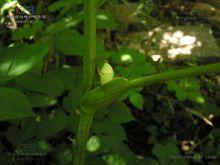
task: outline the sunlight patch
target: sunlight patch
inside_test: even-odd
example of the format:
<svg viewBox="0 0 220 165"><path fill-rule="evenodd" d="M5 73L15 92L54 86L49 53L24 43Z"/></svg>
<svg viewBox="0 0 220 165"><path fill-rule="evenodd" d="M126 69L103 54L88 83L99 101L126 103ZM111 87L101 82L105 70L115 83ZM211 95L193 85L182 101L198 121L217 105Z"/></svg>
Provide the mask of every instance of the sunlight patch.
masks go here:
<svg viewBox="0 0 220 165"><path fill-rule="evenodd" d="M121 56L121 61L127 63L129 63L133 61L133 59L131 55L129 54L124 54L122 55Z"/></svg>
<svg viewBox="0 0 220 165"><path fill-rule="evenodd" d="M97 14L97 19L104 20L108 20L108 17L106 15L102 14L98 15Z"/></svg>
<svg viewBox="0 0 220 165"><path fill-rule="evenodd" d="M100 140L97 136L93 136L88 140L87 145L87 150L91 152L95 152L96 151L100 148L101 144Z"/></svg>

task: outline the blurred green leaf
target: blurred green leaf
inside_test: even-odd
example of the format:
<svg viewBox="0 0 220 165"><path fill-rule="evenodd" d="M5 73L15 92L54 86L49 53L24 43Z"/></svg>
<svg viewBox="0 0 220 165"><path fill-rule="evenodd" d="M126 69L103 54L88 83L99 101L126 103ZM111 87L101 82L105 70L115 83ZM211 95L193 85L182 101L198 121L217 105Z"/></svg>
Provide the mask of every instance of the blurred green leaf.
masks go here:
<svg viewBox="0 0 220 165"><path fill-rule="evenodd" d="M29 39L30 37L34 37L37 33L43 26L43 22L41 21L36 21L36 23L35 21L31 27L29 24L24 25L23 27L18 29L19 30L14 31L12 35L13 35L13 39L15 40L19 40L24 38L25 39Z"/></svg>
<svg viewBox="0 0 220 165"><path fill-rule="evenodd" d="M21 89L24 90L31 92L38 92L45 95L55 97L60 96L64 89L64 87L63 83L55 74L51 74L49 71L48 73L44 75L44 77L37 75L33 73L28 73L21 76L15 79L15 81L14 81L16 86Z"/></svg>
<svg viewBox="0 0 220 165"><path fill-rule="evenodd" d="M46 29L46 34L50 34L49 35L53 34L57 34L57 33L68 29L75 26L80 23L83 19L83 14L81 13L76 13L76 14L70 17L63 19L60 20L52 23L53 24L48 25Z"/></svg>
<svg viewBox="0 0 220 165"><path fill-rule="evenodd" d="M60 110L55 110L57 111L53 111L49 116L43 116L41 121L40 122L38 126L38 137L42 138L51 137L55 135L59 132L63 130L65 127L67 123L67 117L64 112L63 112Z"/></svg>
<svg viewBox="0 0 220 165"><path fill-rule="evenodd" d="M26 97L19 91L11 88L1 87L0 90L0 120L12 119L16 119L29 117L34 116L34 114L31 109L31 107Z"/></svg>
<svg viewBox="0 0 220 165"><path fill-rule="evenodd" d="M144 100L143 96L139 93L137 92L132 91L130 92L129 93L129 101L137 108L141 110L143 110Z"/></svg>
<svg viewBox="0 0 220 165"><path fill-rule="evenodd" d="M80 103L82 98L82 92L80 88L73 88L68 94L68 96L64 98L63 103L64 109L69 112L72 113L73 113L73 112L75 109L80 107Z"/></svg>
<svg viewBox="0 0 220 165"><path fill-rule="evenodd" d="M55 98L51 97L41 94L31 93L33 94L27 94L27 97L30 103L30 104L33 108L36 107L46 107L51 106L57 103L57 100Z"/></svg>
<svg viewBox="0 0 220 165"><path fill-rule="evenodd" d="M115 154L116 155L107 155L103 156L103 159L106 161L107 165L126 165L125 159L124 161L119 155Z"/></svg>
<svg viewBox="0 0 220 165"><path fill-rule="evenodd" d="M108 108L110 109L109 112L108 117L112 122L119 123L126 123L135 119L131 113L129 108L125 105L127 104L121 103L117 103Z"/></svg>
<svg viewBox="0 0 220 165"><path fill-rule="evenodd" d="M84 53L84 41L82 35L81 36L78 32L70 30L66 30L58 33L55 38L56 43L56 47L65 55L83 55Z"/></svg>
<svg viewBox="0 0 220 165"><path fill-rule="evenodd" d="M44 56L48 53L49 49L49 45L47 43L43 43L41 44L34 44L28 45L24 44L22 45L18 45L14 47L7 48L0 51L0 83L3 82L7 81L16 77L31 69L34 66L39 63Z"/></svg>
<svg viewBox="0 0 220 165"><path fill-rule="evenodd" d="M70 90L75 89L81 85L82 75L82 68L80 67L75 67L65 66L67 67L52 70L48 73L54 75L57 75L55 76L61 80L64 87L64 90Z"/></svg>
<svg viewBox="0 0 220 165"><path fill-rule="evenodd" d="M116 27L116 23L114 18L115 17L111 15L111 13L104 10L100 10L99 12L98 10L97 19L97 28L100 29L115 29Z"/></svg>
<svg viewBox="0 0 220 165"><path fill-rule="evenodd" d="M183 101L187 98L187 93L184 89L183 91L181 88L176 91L176 96L178 100Z"/></svg>
<svg viewBox="0 0 220 165"><path fill-rule="evenodd" d="M179 151L175 144L171 143L168 143L164 145L162 144L157 144L153 147L152 152L157 158L160 163L164 165L170 165L171 161L172 158L179 155Z"/></svg>

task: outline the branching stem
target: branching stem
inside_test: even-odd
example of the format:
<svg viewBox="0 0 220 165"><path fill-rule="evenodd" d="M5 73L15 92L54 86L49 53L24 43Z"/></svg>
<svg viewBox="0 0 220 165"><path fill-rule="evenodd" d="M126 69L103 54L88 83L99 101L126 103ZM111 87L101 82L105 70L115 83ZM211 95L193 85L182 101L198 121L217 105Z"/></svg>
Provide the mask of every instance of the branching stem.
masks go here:
<svg viewBox="0 0 220 165"><path fill-rule="evenodd" d="M220 73L220 63L213 63L215 64L210 64L201 66L189 67L190 68L181 69L177 70L169 71L162 73L152 75L148 76L141 77L130 81L130 84L128 88L131 89L145 85L159 83L170 80L179 79L189 77L196 76L204 74L216 73Z"/></svg>

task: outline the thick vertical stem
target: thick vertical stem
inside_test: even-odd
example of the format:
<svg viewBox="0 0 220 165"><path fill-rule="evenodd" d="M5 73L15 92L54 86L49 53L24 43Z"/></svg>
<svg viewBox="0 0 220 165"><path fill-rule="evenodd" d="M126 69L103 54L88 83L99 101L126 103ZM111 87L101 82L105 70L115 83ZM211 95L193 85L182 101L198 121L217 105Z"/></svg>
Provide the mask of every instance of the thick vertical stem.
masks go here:
<svg viewBox="0 0 220 165"><path fill-rule="evenodd" d="M76 142L75 146L74 161L74 165L83 165L84 163L85 154L86 150L86 145L89 134L89 130L91 126L93 119L93 115L82 112L80 115L79 127L78 129Z"/></svg>
<svg viewBox="0 0 220 165"><path fill-rule="evenodd" d="M97 0L87 0L86 2L85 0L84 21L84 33L85 47L85 51L83 59L83 94L85 94L91 90L93 85L95 74L96 51L96 20L97 4ZM83 165L85 156L87 139L88 139L89 135L89 130L93 121L94 113L87 113L88 110L85 110L82 106L81 108L80 120L79 124L76 140L74 156L74 165Z"/></svg>
<svg viewBox="0 0 220 165"><path fill-rule="evenodd" d="M88 92L92 87L94 79L95 74L95 70L96 50L96 20L97 4L97 0L89 0L85 2L84 29L85 48L85 52L83 60L83 87L84 93Z"/></svg>

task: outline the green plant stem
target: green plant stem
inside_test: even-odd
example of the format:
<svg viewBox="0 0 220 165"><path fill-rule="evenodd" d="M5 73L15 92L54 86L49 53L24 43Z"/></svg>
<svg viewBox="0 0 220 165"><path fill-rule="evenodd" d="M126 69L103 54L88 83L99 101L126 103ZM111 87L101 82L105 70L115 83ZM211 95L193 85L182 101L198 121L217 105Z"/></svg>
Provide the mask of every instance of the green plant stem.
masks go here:
<svg viewBox="0 0 220 165"><path fill-rule="evenodd" d="M128 87L128 89L131 89L145 85L159 83L170 80L179 79L189 77L196 76L204 74L215 73L220 73L220 63L216 63L212 64L207 64L209 65L191 67L183 69L176 70L170 71L153 75L141 77L130 81L130 83Z"/></svg>
<svg viewBox="0 0 220 165"><path fill-rule="evenodd" d="M91 90L93 85L95 74L96 51L96 22L97 4L97 0L87 0L86 2L85 0L84 19L84 32L85 48L85 52L83 60L83 94L85 94ZM80 120L77 134L75 147L74 158L74 165L82 165L84 164L84 160L86 149L86 145L89 135L89 130L93 121L94 113L85 113L89 110L85 110L85 108L81 107Z"/></svg>
<svg viewBox="0 0 220 165"><path fill-rule="evenodd" d="M160 83L165 81L178 79L205 74L214 73L220 73L220 63L213 63L215 64L211 64L202 66L190 67L188 68L171 71L156 74L142 77L128 81L128 80L121 78L116 78L110 82L94 89L85 95L81 102L84 106L89 107L93 107L95 108L107 106L116 100L127 91L138 87L151 84ZM92 112L94 111L87 111L87 113Z"/></svg>
<svg viewBox="0 0 220 165"><path fill-rule="evenodd" d="M82 112L80 115L79 127L78 129L76 142L75 146L74 159L74 165L83 165L84 163L84 159L86 150L86 146L87 140L89 136L89 130L91 126L93 119L94 114L90 114Z"/></svg>
<svg viewBox="0 0 220 165"><path fill-rule="evenodd" d="M83 60L83 92L85 93L91 90L93 83L95 74L95 70L96 50L96 22L97 4L97 0L89 0L85 2L85 5L84 26L85 52Z"/></svg>

